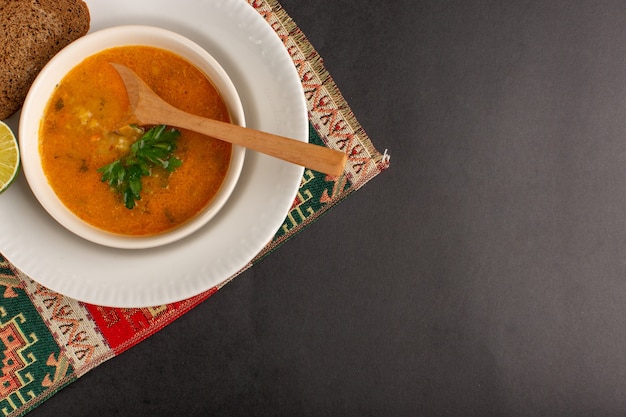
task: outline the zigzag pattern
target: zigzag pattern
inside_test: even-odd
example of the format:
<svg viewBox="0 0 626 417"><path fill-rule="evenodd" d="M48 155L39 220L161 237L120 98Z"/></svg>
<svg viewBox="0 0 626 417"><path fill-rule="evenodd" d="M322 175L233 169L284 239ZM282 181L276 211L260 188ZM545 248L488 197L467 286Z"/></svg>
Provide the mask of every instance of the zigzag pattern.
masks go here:
<svg viewBox="0 0 626 417"><path fill-rule="evenodd" d="M265 1L253 0L247 2L260 13L275 31L285 46L294 63L301 81L307 102L310 118L320 136L327 146L331 148L344 151L348 157L345 174L349 180L357 184L364 182L371 176L373 171L379 170L371 157L356 136L343 112L337 105L327 85L336 88L328 74L327 79L321 80L310 62L320 59L314 50L307 55L293 39L299 37L285 28L272 9ZM338 197L334 194L331 198Z"/></svg>
<svg viewBox="0 0 626 417"><path fill-rule="evenodd" d="M69 349L78 360L84 363L89 363L93 358L96 350L99 346L99 344L91 342L89 333L83 327L82 322L83 318L77 318L68 298L37 284L37 289L33 294L41 298L44 306L50 313L50 319L64 336L66 342L65 346Z"/></svg>

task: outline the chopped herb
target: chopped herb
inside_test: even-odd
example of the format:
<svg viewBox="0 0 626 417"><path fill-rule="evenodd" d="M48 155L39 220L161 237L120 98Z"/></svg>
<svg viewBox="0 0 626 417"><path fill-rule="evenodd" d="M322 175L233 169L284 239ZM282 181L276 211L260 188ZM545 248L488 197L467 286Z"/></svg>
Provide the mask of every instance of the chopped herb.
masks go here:
<svg viewBox="0 0 626 417"><path fill-rule="evenodd" d="M152 175L152 167L160 167L171 173L183 163L172 155L176 149L180 131L173 129L168 131L166 125L159 125L150 129L130 147L130 154L96 170L102 174L102 181L107 183L117 192L121 193L123 202L128 209L135 208L135 202L141 199L140 193L142 189L142 177Z"/></svg>

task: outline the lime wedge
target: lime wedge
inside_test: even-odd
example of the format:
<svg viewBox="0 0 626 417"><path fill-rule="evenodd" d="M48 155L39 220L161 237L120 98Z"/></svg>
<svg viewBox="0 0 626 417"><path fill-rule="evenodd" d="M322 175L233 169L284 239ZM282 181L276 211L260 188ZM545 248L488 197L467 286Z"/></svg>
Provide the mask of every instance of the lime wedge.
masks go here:
<svg viewBox="0 0 626 417"><path fill-rule="evenodd" d="M0 120L0 193L5 191L16 177L19 167L19 150L17 141L9 126Z"/></svg>

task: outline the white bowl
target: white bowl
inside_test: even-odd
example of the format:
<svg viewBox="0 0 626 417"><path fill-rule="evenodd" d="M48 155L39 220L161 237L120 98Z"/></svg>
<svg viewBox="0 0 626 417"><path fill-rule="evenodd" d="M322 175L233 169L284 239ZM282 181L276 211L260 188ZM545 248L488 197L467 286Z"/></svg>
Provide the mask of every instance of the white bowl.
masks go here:
<svg viewBox="0 0 626 417"><path fill-rule="evenodd" d="M49 184L43 169L39 152L39 129L44 112L55 87L68 72L86 58L103 50L119 46L141 45L156 47L170 51L184 58L193 64L210 78L221 94L228 108L233 123L245 126L243 107L233 83L218 62L205 50L185 37L164 29L147 26L120 26L91 33L70 44L57 54L42 70L33 83L22 108L19 125L19 143L23 170L28 183L37 200L52 217L65 228L79 236L92 242L111 247L127 249L138 249L155 247L171 243L187 236L205 225L223 206L232 192L239 177L243 164L245 149L234 145L229 170L219 192L208 206L194 218L175 229L158 235L142 237L127 236L111 233L92 226L79 218L68 209L60 200Z"/></svg>

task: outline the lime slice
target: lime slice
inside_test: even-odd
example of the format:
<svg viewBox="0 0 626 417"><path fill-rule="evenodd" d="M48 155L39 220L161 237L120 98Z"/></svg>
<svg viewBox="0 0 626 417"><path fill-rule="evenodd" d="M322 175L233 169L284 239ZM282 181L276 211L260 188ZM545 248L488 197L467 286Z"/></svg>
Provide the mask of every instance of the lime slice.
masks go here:
<svg viewBox="0 0 626 417"><path fill-rule="evenodd" d="M19 150L17 141L11 129L4 122L0 121L0 193L4 192L12 182L16 176L19 168Z"/></svg>

